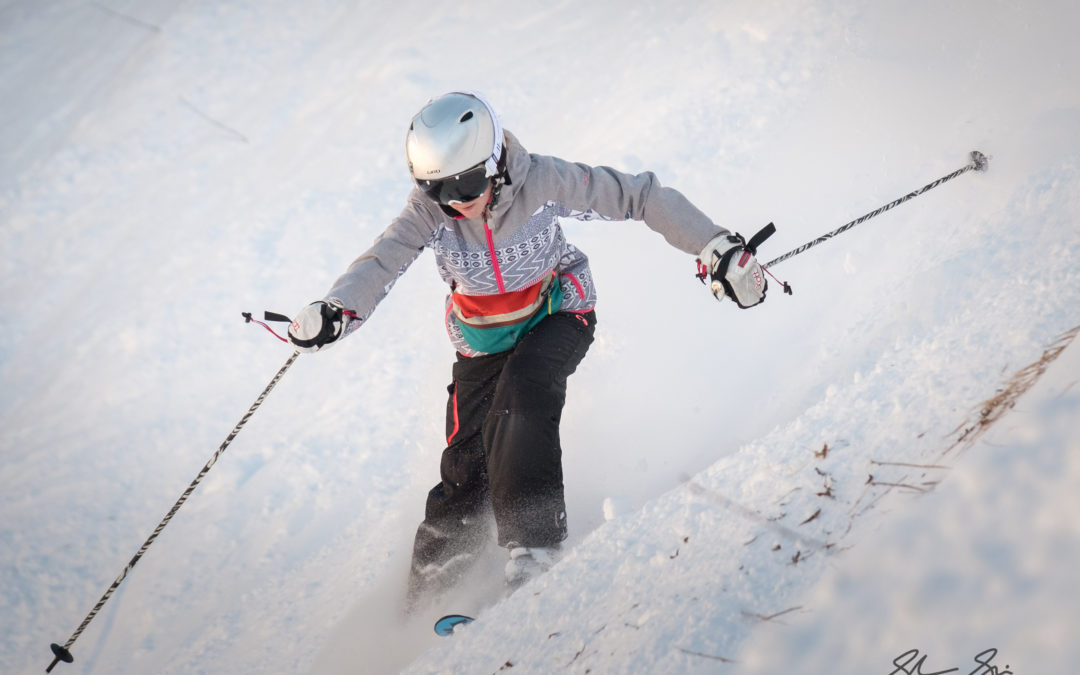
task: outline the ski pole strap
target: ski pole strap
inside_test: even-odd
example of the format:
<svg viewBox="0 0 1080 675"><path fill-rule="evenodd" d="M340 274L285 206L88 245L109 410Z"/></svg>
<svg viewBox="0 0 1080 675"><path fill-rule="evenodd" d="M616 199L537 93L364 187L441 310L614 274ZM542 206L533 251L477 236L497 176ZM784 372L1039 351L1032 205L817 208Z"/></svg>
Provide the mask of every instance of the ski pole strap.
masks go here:
<svg viewBox="0 0 1080 675"><path fill-rule="evenodd" d="M788 295L793 295L793 289L789 283L778 278L765 266L761 266L762 270L765 271L768 276L772 277L777 283L781 284L784 293Z"/></svg>
<svg viewBox="0 0 1080 675"><path fill-rule="evenodd" d="M745 248L756 256L757 254L757 248L776 232L775 224L771 222L758 232L746 243ZM761 265L762 270L764 271L778 283L782 285L783 292L788 295L793 295L792 288L788 282L780 280L769 270L767 265Z"/></svg>
<svg viewBox="0 0 1080 675"><path fill-rule="evenodd" d="M745 245L746 250L749 250L752 254L757 255L757 248L765 241L776 232L776 226L771 222L751 237L749 241Z"/></svg>
<svg viewBox="0 0 1080 675"><path fill-rule="evenodd" d="M291 323L291 318L285 315L268 311L264 311L264 320L267 321Z"/></svg>
<svg viewBox="0 0 1080 675"><path fill-rule="evenodd" d="M263 327L281 341L288 343L289 340L275 332L266 322L254 319L251 312L243 312L242 315L245 319L245 323L254 323ZM264 316L264 321L291 323L291 319L281 314L265 311Z"/></svg>

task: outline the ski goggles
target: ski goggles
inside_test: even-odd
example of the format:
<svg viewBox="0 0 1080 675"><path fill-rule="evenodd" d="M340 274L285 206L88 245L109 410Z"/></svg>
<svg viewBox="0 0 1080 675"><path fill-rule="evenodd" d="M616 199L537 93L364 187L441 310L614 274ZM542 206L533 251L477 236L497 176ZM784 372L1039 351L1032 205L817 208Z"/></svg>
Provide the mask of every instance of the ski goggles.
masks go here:
<svg viewBox="0 0 1080 675"><path fill-rule="evenodd" d="M483 195L490 183L485 164L483 163L456 175L436 180L417 180L417 185L433 200L444 205L449 205L453 202L463 203L472 201Z"/></svg>

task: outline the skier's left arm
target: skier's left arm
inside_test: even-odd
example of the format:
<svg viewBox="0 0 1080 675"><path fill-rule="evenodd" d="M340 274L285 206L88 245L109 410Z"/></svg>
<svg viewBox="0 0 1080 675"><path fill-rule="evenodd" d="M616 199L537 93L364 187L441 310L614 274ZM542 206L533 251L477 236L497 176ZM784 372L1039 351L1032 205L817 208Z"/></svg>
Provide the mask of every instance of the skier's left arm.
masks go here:
<svg viewBox="0 0 1080 675"><path fill-rule="evenodd" d="M730 296L741 308L751 307L764 300L767 284L753 247L748 247L742 237L715 223L678 190L662 185L653 172L630 175L605 166L593 167L584 164L567 162L558 158L534 156L534 160L543 170L538 174L549 178L567 206L587 217L591 214L614 220L639 220L658 233L673 247L696 256L702 273L711 279L711 290L718 301Z"/></svg>

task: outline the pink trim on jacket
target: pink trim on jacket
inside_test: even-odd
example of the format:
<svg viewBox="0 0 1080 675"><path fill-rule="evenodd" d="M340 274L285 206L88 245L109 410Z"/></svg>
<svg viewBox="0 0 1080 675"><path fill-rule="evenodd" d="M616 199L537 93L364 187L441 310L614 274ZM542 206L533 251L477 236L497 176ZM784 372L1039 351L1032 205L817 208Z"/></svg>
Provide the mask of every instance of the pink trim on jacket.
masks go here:
<svg viewBox="0 0 1080 675"><path fill-rule="evenodd" d="M577 291L580 299L585 299L585 292L583 286L580 282L576 275L568 273L563 275L571 280Z"/></svg>
<svg viewBox="0 0 1080 675"><path fill-rule="evenodd" d="M493 235L488 225L486 217L484 218L484 229L488 247L491 257L495 276L499 294L505 293L506 291L493 240Z"/></svg>

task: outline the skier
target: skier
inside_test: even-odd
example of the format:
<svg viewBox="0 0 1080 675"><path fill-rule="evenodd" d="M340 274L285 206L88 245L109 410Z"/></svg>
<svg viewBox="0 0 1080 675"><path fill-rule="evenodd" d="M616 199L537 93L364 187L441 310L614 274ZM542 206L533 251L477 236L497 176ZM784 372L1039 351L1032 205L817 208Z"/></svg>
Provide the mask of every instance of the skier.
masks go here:
<svg viewBox="0 0 1080 675"><path fill-rule="evenodd" d="M567 533L559 426L569 378L594 340L596 294L586 255L565 240L559 218L643 221L676 248L698 257L699 277L711 277L713 294L721 301L727 294L745 308L763 301L767 286L750 246L709 219L676 190L661 186L652 172L633 175L526 152L514 135L504 129L488 101L477 92L452 92L428 102L411 121L406 138L406 155L415 186L403 211L333 285L325 297L301 309L288 329L296 349L310 353L328 348L359 327L424 248L433 249L439 273L451 289L446 301L445 327L458 354L453 365L446 417L446 446L441 457L441 480L428 494L424 519L416 532L408 592L409 606L449 588L467 569L486 540L493 513L500 546L509 550L505 582L513 589L551 566Z"/></svg>

